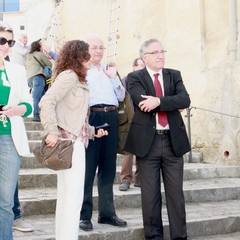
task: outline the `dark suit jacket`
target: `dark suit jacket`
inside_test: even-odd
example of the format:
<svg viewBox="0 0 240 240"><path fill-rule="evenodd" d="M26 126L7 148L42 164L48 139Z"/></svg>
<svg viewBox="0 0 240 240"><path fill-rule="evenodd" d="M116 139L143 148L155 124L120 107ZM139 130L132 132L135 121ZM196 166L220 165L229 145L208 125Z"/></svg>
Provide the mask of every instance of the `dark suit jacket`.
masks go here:
<svg viewBox="0 0 240 240"><path fill-rule="evenodd" d="M152 80L145 67L144 69L132 72L128 74L127 79L128 89L135 106L135 112L126 142L125 146L125 150L139 157L144 157L149 151L154 139L156 127L156 113L160 111L165 111L167 114L170 130L170 134L173 150L176 156L181 156L190 150L190 146L182 117L178 109L184 109L190 106L190 99L183 83L180 71L169 69L163 69L164 92L164 96L159 98L161 102L160 106L147 113L140 110L137 106L142 99L141 95L147 95L156 96L155 89Z"/></svg>

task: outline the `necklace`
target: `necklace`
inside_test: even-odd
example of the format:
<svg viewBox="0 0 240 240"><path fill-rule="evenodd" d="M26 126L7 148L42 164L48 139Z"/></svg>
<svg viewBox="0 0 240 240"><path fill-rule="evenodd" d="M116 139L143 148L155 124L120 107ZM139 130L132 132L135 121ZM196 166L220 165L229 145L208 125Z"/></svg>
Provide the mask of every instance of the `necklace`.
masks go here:
<svg viewBox="0 0 240 240"><path fill-rule="evenodd" d="M7 127L7 123L8 121L6 115L2 114L0 114L0 122L2 122L4 128Z"/></svg>

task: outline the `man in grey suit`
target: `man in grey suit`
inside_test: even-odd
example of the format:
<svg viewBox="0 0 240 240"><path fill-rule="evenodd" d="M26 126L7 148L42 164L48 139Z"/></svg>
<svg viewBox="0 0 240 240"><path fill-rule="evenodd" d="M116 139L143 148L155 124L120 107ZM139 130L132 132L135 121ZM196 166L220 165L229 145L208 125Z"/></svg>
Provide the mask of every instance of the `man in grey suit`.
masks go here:
<svg viewBox="0 0 240 240"><path fill-rule="evenodd" d="M125 150L135 155L138 163L141 186L142 205L145 239L163 240L162 206L160 170L162 174L165 192L170 228L170 235L172 240L187 239L185 203L183 191L183 155L190 150L190 146L182 117L179 110L189 107L190 103L190 99L183 83L180 71L164 68L165 60L163 45L156 39L150 39L142 44L140 51L140 56L145 63L145 68L128 74L127 79L128 89L135 106L135 112L125 146Z"/></svg>

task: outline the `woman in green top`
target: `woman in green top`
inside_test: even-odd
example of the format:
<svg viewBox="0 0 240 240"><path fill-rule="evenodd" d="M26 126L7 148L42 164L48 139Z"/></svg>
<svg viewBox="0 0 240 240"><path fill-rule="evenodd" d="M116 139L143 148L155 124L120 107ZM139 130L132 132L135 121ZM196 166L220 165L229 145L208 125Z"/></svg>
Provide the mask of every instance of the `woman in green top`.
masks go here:
<svg viewBox="0 0 240 240"><path fill-rule="evenodd" d="M24 123L22 117L26 117L32 112L32 108L29 102L29 97L26 76L25 68L20 65L5 61L4 58L9 55L9 51L15 42L13 39L13 30L4 22L0 21L0 106L0 167L0 240L13 240L12 231L12 225L14 217L12 210L14 203L14 194L17 182L20 167L23 155L29 154L29 147Z"/></svg>

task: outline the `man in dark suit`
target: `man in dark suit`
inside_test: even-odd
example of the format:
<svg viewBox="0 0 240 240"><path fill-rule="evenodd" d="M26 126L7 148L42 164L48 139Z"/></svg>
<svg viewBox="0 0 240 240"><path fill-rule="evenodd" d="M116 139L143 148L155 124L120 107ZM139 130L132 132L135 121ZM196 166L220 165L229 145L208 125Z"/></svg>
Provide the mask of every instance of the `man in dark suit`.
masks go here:
<svg viewBox="0 0 240 240"><path fill-rule="evenodd" d="M161 170L164 185L169 222L171 239L174 240L187 239L185 204L183 189L183 155L190 150L190 146L186 132L184 123L179 110L189 107L190 103L190 98L184 86L180 72L176 70L164 68L165 60L163 45L156 39L151 39L144 42L140 50L140 55L146 66L144 69L130 73L127 77L127 81L129 92L135 106L135 112L125 146L125 150L135 155L137 159L141 189L143 218L145 239L163 240L162 207L160 172Z"/></svg>

